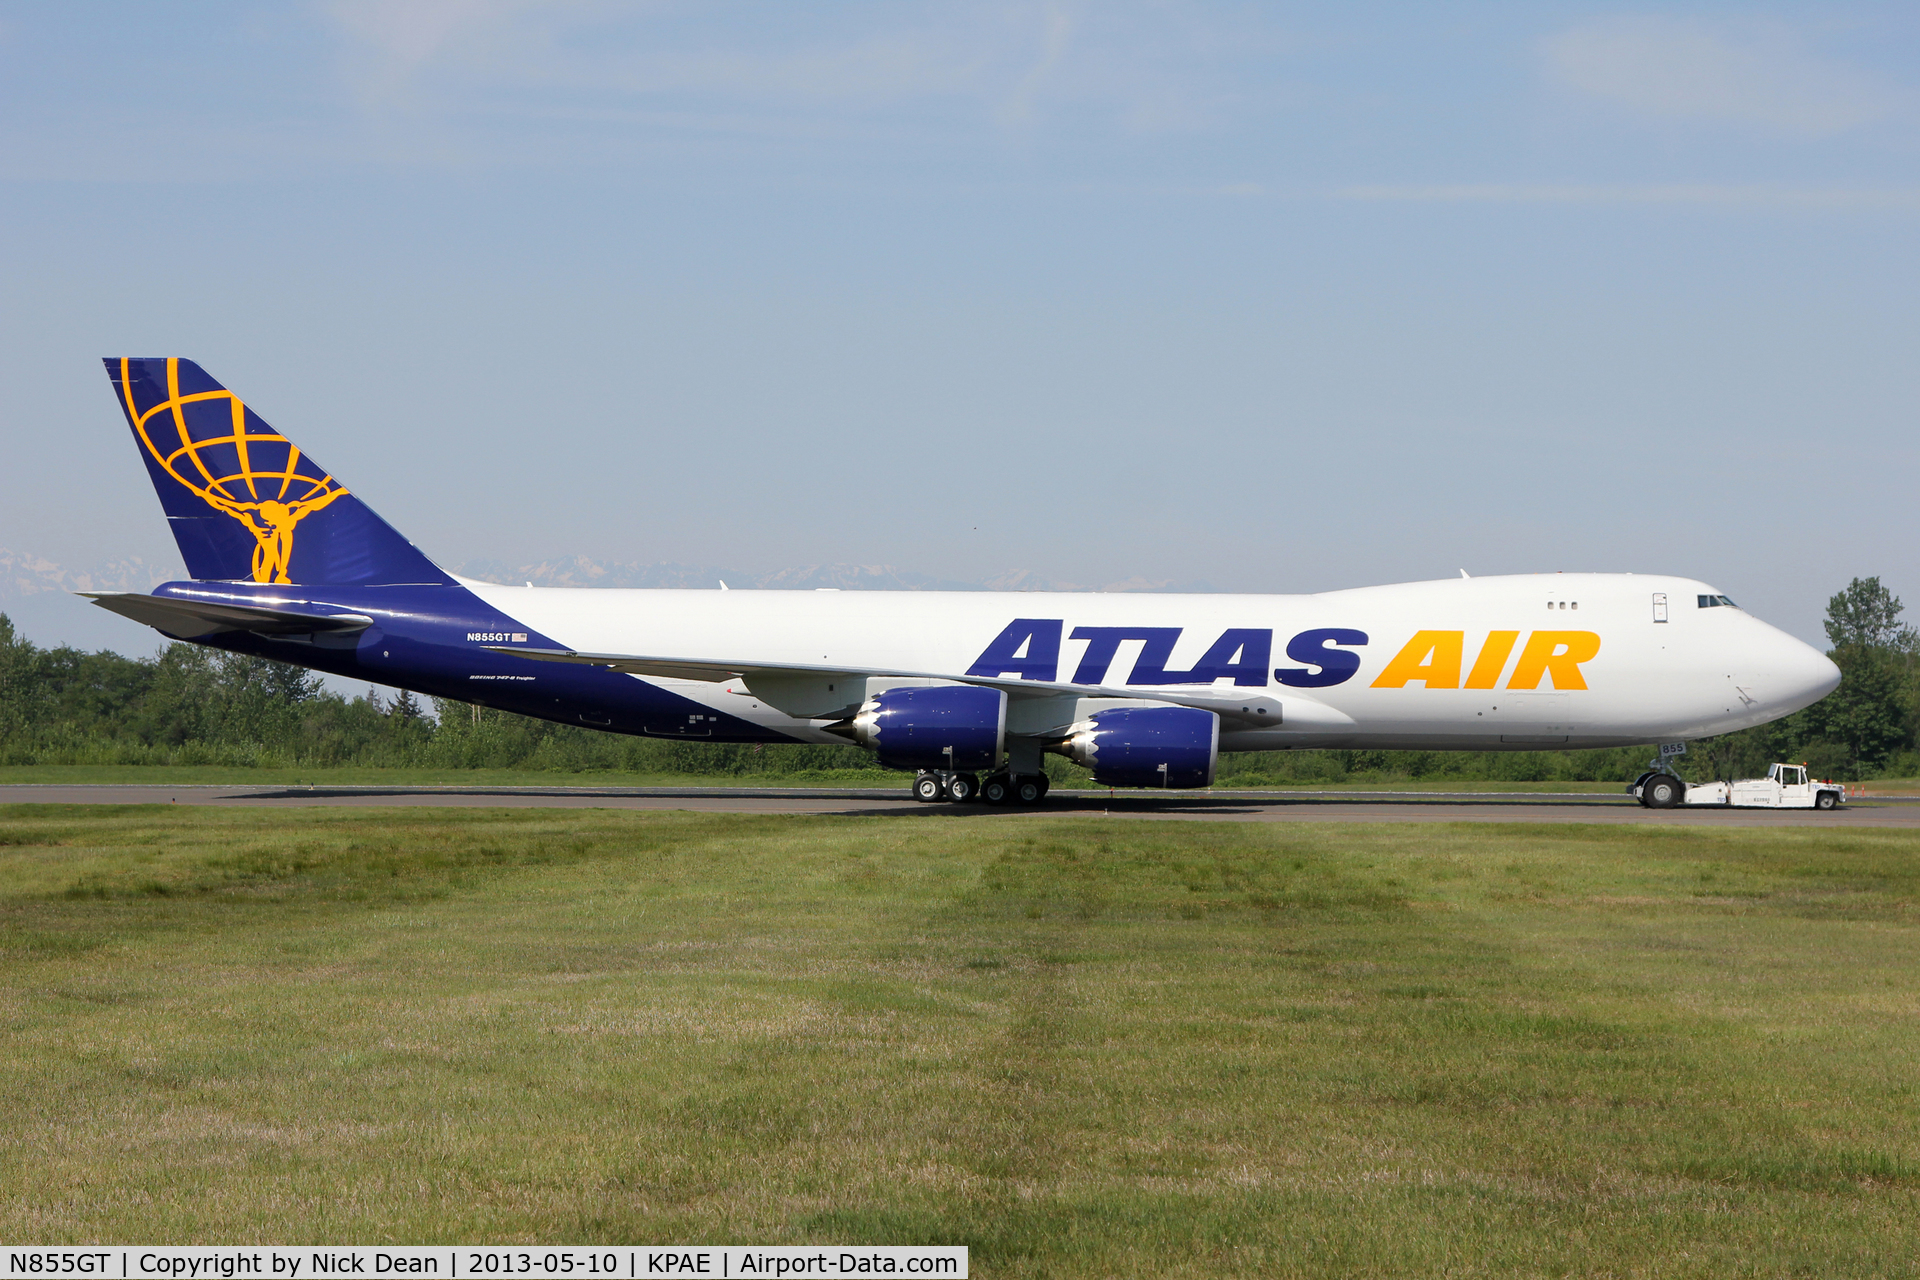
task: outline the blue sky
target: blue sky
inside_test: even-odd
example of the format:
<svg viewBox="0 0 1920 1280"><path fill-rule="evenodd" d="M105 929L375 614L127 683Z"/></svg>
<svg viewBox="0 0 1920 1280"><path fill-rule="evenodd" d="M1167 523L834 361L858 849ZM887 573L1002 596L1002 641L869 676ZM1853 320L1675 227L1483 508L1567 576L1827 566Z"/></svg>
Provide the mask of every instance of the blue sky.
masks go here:
<svg viewBox="0 0 1920 1280"><path fill-rule="evenodd" d="M1910 5L656 4L340 0L309 4L0 4L0 433L0 547L74 567L173 550L97 361L108 353L196 358L440 560L521 563L577 554L765 569L847 560L972 581L1023 568L1060 580L1172 579L1248 591L1296 591L1470 573L1595 570L1687 572L1812 640L1828 595L1856 575L1878 574L1919 606L1915 304L1920 295L1920 10ZM75 603L34 637L145 647L148 638Z"/></svg>

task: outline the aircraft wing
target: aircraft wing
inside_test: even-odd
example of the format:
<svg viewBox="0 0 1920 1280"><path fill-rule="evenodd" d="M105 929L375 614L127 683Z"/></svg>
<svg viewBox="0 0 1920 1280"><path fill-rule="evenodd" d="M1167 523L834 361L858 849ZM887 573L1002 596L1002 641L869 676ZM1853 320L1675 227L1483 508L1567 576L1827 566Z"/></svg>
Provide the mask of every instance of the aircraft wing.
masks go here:
<svg viewBox="0 0 1920 1280"><path fill-rule="evenodd" d="M582 652L569 650L541 649L522 646L486 645L492 651L535 660L597 666L635 675L713 682L745 677L755 671L772 671L784 674L830 674L856 676L905 674L898 672L880 672L854 668L770 664L759 662L731 662Z"/></svg>
<svg viewBox="0 0 1920 1280"><path fill-rule="evenodd" d="M1067 695L1149 701L1212 710L1240 728L1302 728L1327 729L1354 723L1345 714L1314 700L1288 695L1284 704L1263 692L1239 698L1231 691L1203 688L1190 690L1162 687L1143 689L1025 680L1009 680L934 672L753 661L725 661L600 653L490 645L489 650L535 660L597 666L640 676L718 682L739 678L751 685L755 674L786 676L832 676L946 680L1003 690L1011 698L1034 698Z"/></svg>
<svg viewBox="0 0 1920 1280"><path fill-rule="evenodd" d="M187 600L139 593L109 593L77 592L106 609L179 638L197 637L221 632L240 631L273 636L352 633L373 625L371 616L348 613L317 615L277 609Z"/></svg>

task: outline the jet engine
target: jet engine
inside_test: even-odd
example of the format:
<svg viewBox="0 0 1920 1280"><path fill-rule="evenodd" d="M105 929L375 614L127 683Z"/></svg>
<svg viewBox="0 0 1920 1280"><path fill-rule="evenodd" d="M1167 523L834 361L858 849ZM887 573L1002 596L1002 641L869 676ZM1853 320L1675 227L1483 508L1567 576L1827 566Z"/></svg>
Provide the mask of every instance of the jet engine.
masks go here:
<svg viewBox="0 0 1920 1280"><path fill-rule="evenodd" d="M851 736L861 745L875 750L881 764L889 768L967 772L996 768L1004 747L1007 697L1003 691L979 686L898 687L877 693L864 704L851 723Z"/></svg>
<svg viewBox="0 0 1920 1280"><path fill-rule="evenodd" d="M1096 784L1122 787L1192 788L1209 786L1213 780L1218 751L1219 717L1211 711L1182 707L1127 707L1098 711L1079 725L1060 747L1064 755L1092 770Z"/></svg>

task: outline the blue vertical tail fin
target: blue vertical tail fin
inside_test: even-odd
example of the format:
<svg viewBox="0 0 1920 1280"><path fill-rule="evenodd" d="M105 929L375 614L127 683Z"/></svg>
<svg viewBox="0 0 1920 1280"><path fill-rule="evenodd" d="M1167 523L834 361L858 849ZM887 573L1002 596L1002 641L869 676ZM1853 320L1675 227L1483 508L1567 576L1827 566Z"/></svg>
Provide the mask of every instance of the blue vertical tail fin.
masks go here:
<svg viewBox="0 0 1920 1280"><path fill-rule="evenodd" d="M449 584L453 580L307 455L191 361L177 358L108 358L105 363L191 577L198 579L270 583Z"/></svg>

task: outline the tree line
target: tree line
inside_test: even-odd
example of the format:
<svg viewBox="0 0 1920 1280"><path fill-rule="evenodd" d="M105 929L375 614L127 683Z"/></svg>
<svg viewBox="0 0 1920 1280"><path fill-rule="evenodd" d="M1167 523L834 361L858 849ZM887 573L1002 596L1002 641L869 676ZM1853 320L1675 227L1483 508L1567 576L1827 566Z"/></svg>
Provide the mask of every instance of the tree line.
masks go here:
<svg viewBox="0 0 1920 1280"><path fill-rule="evenodd" d="M867 772L888 779L869 753L852 746L744 745L630 738L435 698L430 711L411 695L342 697L309 671L266 659L173 642L147 658L33 645L0 613L0 765L211 765L224 767L502 769L566 773L594 771L727 778ZM1904 606L1875 578L1857 579L1830 600L1825 629L1844 680L1834 695L1790 717L1694 746L1681 771L1692 777L1757 775L1773 760L1806 760L1817 776L1854 780L1920 774L1920 637L1900 620ZM1650 759L1648 747L1520 753L1292 750L1222 757L1222 783L1415 779L1538 781L1627 781ZM1066 782L1080 771L1052 756L1048 768Z"/></svg>

